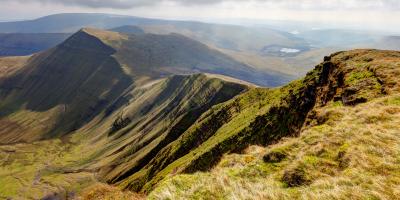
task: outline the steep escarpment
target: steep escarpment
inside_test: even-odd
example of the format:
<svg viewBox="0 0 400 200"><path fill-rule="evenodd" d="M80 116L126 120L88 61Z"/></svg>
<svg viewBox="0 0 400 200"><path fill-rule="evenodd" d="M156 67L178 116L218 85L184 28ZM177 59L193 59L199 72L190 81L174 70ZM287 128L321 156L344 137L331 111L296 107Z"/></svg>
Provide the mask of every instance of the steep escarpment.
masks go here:
<svg viewBox="0 0 400 200"><path fill-rule="evenodd" d="M176 140L205 112L212 106L226 101L248 89L248 86L230 82L223 81L215 78L210 78L202 74L187 76L174 76L167 79L156 82L151 85L136 88L121 98L129 98L129 101L124 104L118 111L108 116L102 120L99 125L88 129L98 134L93 138L95 143L102 146L98 151L96 160L102 160L102 166L95 162L91 167L98 168L100 176L110 182L116 182L124 179L131 174L147 165L160 150Z"/></svg>
<svg viewBox="0 0 400 200"><path fill-rule="evenodd" d="M303 128L323 120L315 116L315 109L322 107L331 102L339 102L345 105L353 106L385 95L398 89L393 79L396 73L396 66L386 60L397 60L398 52L390 52L370 50L358 50L347 52L340 52L325 58L324 62L319 65L303 79L277 89L269 89L255 88L227 102L214 107L204 114L174 142L162 149L152 160L148 165L134 173L127 179L121 182L124 187L139 191L150 191L159 182L172 174L181 173L192 173L200 170L208 170L218 162L224 153L240 151L248 146L253 144L266 145L277 142L280 138L288 136L297 136ZM386 65L380 64L387 61Z"/></svg>
<svg viewBox="0 0 400 200"><path fill-rule="evenodd" d="M246 128L233 140L225 140L225 146L241 146L244 142L263 145L274 142L266 147L252 146L239 153L232 151L227 155L212 169L208 171L175 176L171 178L168 168L164 169L165 181L161 182L151 194L149 199L188 199L206 196L210 199L224 199L228 198L251 199L366 199L370 198L385 199L398 198L397 186L400 179L397 165L399 153L397 149L400 142L398 134L400 115L399 92L400 53L391 51L363 50L356 50L345 52L339 52L328 57L302 80L291 84L284 100L268 109L268 115L260 115ZM193 172L196 168L208 165L200 159L189 165L176 162L174 167L185 168L184 172ZM203 160L210 161L219 151L214 151L211 156L203 156ZM296 136L277 140L281 136ZM218 149L236 149L222 146Z"/></svg>

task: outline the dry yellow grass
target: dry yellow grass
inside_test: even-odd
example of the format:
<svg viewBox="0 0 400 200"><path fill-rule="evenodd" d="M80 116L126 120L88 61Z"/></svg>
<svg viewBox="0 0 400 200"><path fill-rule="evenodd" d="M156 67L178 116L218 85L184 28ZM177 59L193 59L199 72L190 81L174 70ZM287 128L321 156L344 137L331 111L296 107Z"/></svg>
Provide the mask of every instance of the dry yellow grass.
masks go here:
<svg viewBox="0 0 400 200"><path fill-rule="evenodd" d="M11 75L13 74L23 67L31 56L20 56L16 57L0 57L0 78L6 77Z"/></svg>
<svg viewBox="0 0 400 200"><path fill-rule="evenodd" d="M123 191L116 187L110 186L106 184L100 184L100 183L92 186L83 191L81 197L78 199L87 200L141 200L145 199L145 196L127 191Z"/></svg>
<svg viewBox="0 0 400 200"><path fill-rule="evenodd" d="M192 175L179 175L166 181L150 194L149 199L398 199L400 191L400 96L392 96L377 99L371 102L354 107L347 107L332 104L316 111L318 116L328 119L325 123L310 127L304 129L298 138L287 138L276 144L266 148L252 146L243 154L236 154L226 155L216 168L208 173L196 173ZM263 161L263 156L272 152L280 152L285 156L281 161ZM298 180L299 185L295 187L289 187Z"/></svg>
<svg viewBox="0 0 400 200"><path fill-rule="evenodd" d="M109 45L115 45L119 47L122 44L123 40L127 40L128 38L128 36L127 35L116 32L108 31L103 30L94 28L85 28L81 30L91 35L100 39Z"/></svg>

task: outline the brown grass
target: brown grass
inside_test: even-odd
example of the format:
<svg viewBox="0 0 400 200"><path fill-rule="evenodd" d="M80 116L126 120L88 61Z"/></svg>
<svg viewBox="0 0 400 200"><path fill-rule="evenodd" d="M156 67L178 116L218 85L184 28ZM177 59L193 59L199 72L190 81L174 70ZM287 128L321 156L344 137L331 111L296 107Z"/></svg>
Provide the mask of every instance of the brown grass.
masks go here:
<svg viewBox="0 0 400 200"><path fill-rule="evenodd" d="M82 193L81 199L84 200L141 200L145 199L145 196L140 194L133 193L128 191L123 191L116 187L104 184L97 184L88 188L84 191Z"/></svg>
<svg viewBox="0 0 400 200"><path fill-rule="evenodd" d="M317 113L339 113L342 117L330 119L327 123L304 129L299 138L287 138L276 144L266 148L260 147L251 147L243 154L227 154L217 167L208 173L196 173L192 175L179 175L164 182L150 195L150 199L350 199L397 199L400 194L400 148L400 106L386 103L397 96L381 98L355 107L337 106L333 105L319 109ZM264 162L262 159L264 154L271 152L283 152L287 157L280 162Z"/></svg>
<svg viewBox="0 0 400 200"><path fill-rule="evenodd" d="M20 56L16 57L0 57L0 78L1 78L7 77L13 74L23 67L31 56Z"/></svg>

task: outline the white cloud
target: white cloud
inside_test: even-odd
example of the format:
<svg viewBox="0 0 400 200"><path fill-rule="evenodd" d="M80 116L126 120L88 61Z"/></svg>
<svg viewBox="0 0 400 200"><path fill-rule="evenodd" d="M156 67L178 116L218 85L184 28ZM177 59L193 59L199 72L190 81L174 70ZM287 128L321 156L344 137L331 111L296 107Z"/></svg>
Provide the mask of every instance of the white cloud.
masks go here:
<svg viewBox="0 0 400 200"><path fill-rule="evenodd" d="M86 12L97 12L158 18L188 20L197 20L216 21L224 23L224 20L246 19L251 20L292 20L314 22L322 23L334 27L338 26L367 28L383 30L393 30L400 31L400 11L400 0L198 0L196 1L190 0L110 0L106 1L102 0L0 0L0 21L15 19L29 19L57 13Z"/></svg>
<svg viewBox="0 0 400 200"><path fill-rule="evenodd" d="M298 10L301 9L305 10L328 9L353 9L357 10L362 9L387 9L391 10L400 8L400 0L0 0L0 2L9 2L13 1L26 2L36 2L46 4L60 4L70 6L79 6L93 8L103 8L126 9L145 6L154 6L161 5L165 3L173 3L188 6L206 6L219 4L228 2L229 3L243 4L248 3L255 3L270 7L290 9Z"/></svg>

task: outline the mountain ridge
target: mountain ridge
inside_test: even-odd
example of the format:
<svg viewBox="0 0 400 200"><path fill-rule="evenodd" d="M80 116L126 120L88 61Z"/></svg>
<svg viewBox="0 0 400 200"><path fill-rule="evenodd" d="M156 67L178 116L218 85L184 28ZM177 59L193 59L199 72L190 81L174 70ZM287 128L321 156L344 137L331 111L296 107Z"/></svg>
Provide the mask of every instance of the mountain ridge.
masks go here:
<svg viewBox="0 0 400 200"><path fill-rule="evenodd" d="M259 85L266 86L278 86L290 80L290 77L280 73L260 71L238 61L216 50L210 48L203 44L182 35L174 33L169 35L147 34L132 35L107 31L91 28L85 28L81 30L96 37L100 38L103 42L116 49L115 57L128 72L131 71L134 75L142 73L143 76L176 74L177 73L188 74L201 72L206 73L219 74L229 76Z"/></svg>
<svg viewBox="0 0 400 200"><path fill-rule="evenodd" d="M264 131L252 133L254 137L265 135L252 142L248 139L242 141L257 144L259 140L264 141L272 140L283 133L292 133L266 146L252 146L242 151L234 151L224 155L215 167L199 172L190 170L202 166L195 166L182 175L166 176L157 184L150 184L147 188L155 187L148 199L188 199L206 196L211 199L237 198L242 199L337 199L396 198L397 194L396 190L399 179L397 160L398 133L400 116L399 101L400 86L398 80L400 53L393 51L363 50L353 50L338 53L325 57L324 62L319 65L302 80L290 84L294 90L288 94L301 102L289 99L284 101L274 109L277 115L273 112L267 115L258 117L259 123L254 123L250 129L266 127ZM212 156L203 157L206 161L200 163L206 165L217 155L213 152ZM308 87L305 97L298 92L304 86ZM309 110L307 101L316 103ZM304 117L296 118L301 112ZM186 166L182 163L173 167ZM230 141L234 144L241 139ZM288 115L290 109L295 112ZM300 109L296 112L296 104ZM274 123L261 123L267 121Z"/></svg>
<svg viewBox="0 0 400 200"><path fill-rule="evenodd" d="M361 170L356 163L363 159L357 155L369 155L365 149L354 149L345 145L348 139L344 134L350 134L347 130L340 136L340 143L336 144L330 127L346 123L346 111L360 119L357 123L366 123L376 126L374 130L383 129L392 133L397 126L390 120L398 115L398 103L396 99L400 91L398 78L400 53L393 51L365 50L355 50L329 55L304 78L278 88L264 88L228 82L201 74L172 76L128 89L92 120L65 137L23 144L0 146L0 154L8 158L5 167L0 167L0 177L12 184L0 184L0 191L7 191L6 196L50 195L39 188L48 187L52 193L63 195L71 191L83 192L86 187L76 188L75 183L91 185L104 181L119 188L149 194L149 198L162 199L185 197L192 198L208 195L217 199L233 195L250 198L252 194L262 198L297 197L303 191L315 198L314 189L308 190L312 186L319 187L318 191L326 191L326 187L316 185L330 177L350 178L345 172L351 166L365 174L377 166L366 165ZM229 185L220 190L207 189L206 185L221 187L214 170L220 170L224 179L221 184L238 180L248 183L267 184L260 186L274 189L276 196L243 192L254 191L245 184L233 191ZM33 182L32 177L40 176L35 186L19 193L14 188L20 188L8 171L7 166L13 166L12 174L28 185ZM396 169L388 168L389 177L378 174L368 175L368 179L380 177L393 187L397 181L386 179L391 176L397 178ZM365 105L385 109L374 115L356 116ZM44 164L43 152L64 152L48 164ZM252 145L261 145L259 152L254 154L245 149ZM344 184L347 188L360 190L359 185L351 181ZM10 121L24 115L26 121L33 116L22 113L10 116ZM301 147L311 154L304 157L295 153ZM36 153L33 161L27 161L27 151ZM104 197L108 193L96 188L94 193ZM388 191L380 191L380 195L394 196ZM361 147L368 148L362 142L363 136L359 136ZM368 184L374 191L379 192L376 186ZM46 144L46 151L37 144ZM375 133L364 133L370 136L375 138ZM329 185L337 183L329 178ZM66 179L71 181L67 184L60 181ZM336 132L344 127L335 127ZM251 173L257 179L251 180ZM390 153L391 159L397 154ZM333 140L325 141L326 136ZM318 144L329 146L318 147ZM50 187L48 183L58 187Z"/></svg>
<svg viewBox="0 0 400 200"><path fill-rule="evenodd" d="M341 149L341 153L326 147L328 154L316 147L304 160L298 161L291 149L275 149L264 156L238 156L239 160L249 158L249 162L242 165L245 170L236 175L236 168L222 167L223 163L230 156L245 151L249 146L257 145L269 148L273 144L285 145L286 138L305 140L300 146L307 148L314 144L313 138L331 137L332 133L326 127L335 125L342 116L355 118L360 108L384 105L385 112L376 116L366 113L367 117L359 116L363 123L372 124L391 133L398 126L383 123L390 122L392 117L397 121L398 108L400 52L362 49L335 53L327 57L302 79L274 88L265 88L220 75L230 75L240 79L245 74L257 73L247 66L209 48L205 45L181 35L127 34L90 28L84 28L53 49L26 57L0 58L0 70L7 72L0 77L0 141L0 154L3 159L0 168L0 191L5 196L26 198L51 197L55 194L69 198L69 191L81 192L86 186L102 182L140 193L149 194L151 198L175 198L181 194L194 199L197 192L180 188L193 188L204 179L215 185L213 169L220 169L229 182L229 170L234 171L230 176L248 181L241 173L252 174L261 180L271 181L278 192L298 192L319 181L321 177L336 176L352 163L344 140L339 144L333 144L332 148ZM220 198L227 192L210 190L211 198ZM251 76L252 83L257 77L268 78L264 73ZM396 169L389 168L389 173L397 179ZM285 159L294 160L294 166L286 165ZM275 178L268 177L268 170L274 173ZM182 181L187 181L188 185L178 186ZM189 181L184 177L193 177L193 182ZM391 186L398 182L389 180ZM311 138L302 135L309 132ZM347 109L352 116L344 114ZM310 173L316 168L317 174ZM363 149L362 155L369 153ZM368 185L378 191L374 185Z"/></svg>

